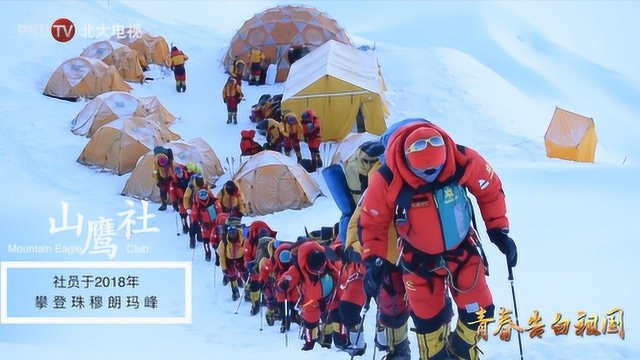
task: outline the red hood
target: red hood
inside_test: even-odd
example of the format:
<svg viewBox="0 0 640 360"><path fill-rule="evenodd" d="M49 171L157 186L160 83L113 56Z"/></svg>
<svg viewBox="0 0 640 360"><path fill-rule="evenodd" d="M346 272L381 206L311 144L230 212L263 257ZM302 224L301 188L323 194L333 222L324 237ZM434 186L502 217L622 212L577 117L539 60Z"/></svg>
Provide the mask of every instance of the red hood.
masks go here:
<svg viewBox="0 0 640 360"><path fill-rule="evenodd" d="M241 132L241 136L244 138L248 138L253 139L256 133L256 131L252 129L248 129L250 130L242 130Z"/></svg>
<svg viewBox="0 0 640 360"><path fill-rule="evenodd" d="M437 179L438 181L442 181L454 175L456 168L456 158L460 164L466 159L456 149L456 144L446 132L434 124L423 122L413 122L399 128L395 132L391 137L386 152L386 164L394 174L399 174L408 184L414 188L425 184L424 180L414 174L408 166L406 161L404 148L405 140L412 131L420 127L429 127L441 133L445 142L447 157L444 166Z"/></svg>

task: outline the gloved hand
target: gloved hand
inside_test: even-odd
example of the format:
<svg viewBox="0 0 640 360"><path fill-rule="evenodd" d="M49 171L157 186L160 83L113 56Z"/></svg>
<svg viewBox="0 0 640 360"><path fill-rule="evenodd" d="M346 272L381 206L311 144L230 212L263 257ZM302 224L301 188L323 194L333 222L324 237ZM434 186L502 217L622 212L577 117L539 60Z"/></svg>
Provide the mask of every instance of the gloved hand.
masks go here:
<svg viewBox="0 0 640 360"><path fill-rule="evenodd" d="M517 262L517 248L515 243L513 239L508 236L509 229L504 229L495 228L487 230L487 232L489 237L492 243L494 243L502 253L506 256L507 264L511 268L516 266Z"/></svg>
<svg viewBox="0 0 640 360"><path fill-rule="evenodd" d="M279 283L279 287L282 291L286 293L288 291L289 287L289 280L285 279Z"/></svg>
<svg viewBox="0 0 640 360"><path fill-rule="evenodd" d="M365 260L365 264L366 270L363 281L363 288L367 297L376 297L382 284L384 276L390 270L393 265L388 261L377 256L371 256Z"/></svg>
<svg viewBox="0 0 640 360"><path fill-rule="evenodd" d="M311 131L315 128L314 127L313 123L308 123L310 124L307 124L308 131Z"/></svg>
<svg viewBox="0 0 640 360"><path fill-rule="evenodd" d="M254 260L250 261L246 264L247 271L250 273L251 273L256 263L256 261Z"/></svg>
<svg viewBox="0 0 640 360"><path fill-rule="evenodd" d="M348 260L346 261L350 262L359 264L362 263L362 259L361 254L357 251L351 246L349 246L345 249L344 253L344 257Z"/></svg>
<svg viewBox="0 0 640 360"><path fill-rule="evenodd" d="M262 292L264 292L266 289L266 283L263 281L259 281L259 287Z"/></svg>
<svg viewBox="0 0 640 360"><path fill-rule="evenodd" d="M192 214L192 209L190 208L186 210L187 214L190 215Z"/></svg>

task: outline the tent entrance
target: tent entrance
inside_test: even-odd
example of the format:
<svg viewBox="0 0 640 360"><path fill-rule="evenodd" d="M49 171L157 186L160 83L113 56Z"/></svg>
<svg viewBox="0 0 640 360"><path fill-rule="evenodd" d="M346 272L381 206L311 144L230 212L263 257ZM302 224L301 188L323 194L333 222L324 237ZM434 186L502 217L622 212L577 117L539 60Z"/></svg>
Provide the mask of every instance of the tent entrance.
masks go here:
<svg viewBox="0 0 640 360"><path fill-rule="evenodd" d="M364 114L363 111L363 105L361 102L356 116L356 117L352 131L353 132L358 133L362 133L367 132Z"/></svg>

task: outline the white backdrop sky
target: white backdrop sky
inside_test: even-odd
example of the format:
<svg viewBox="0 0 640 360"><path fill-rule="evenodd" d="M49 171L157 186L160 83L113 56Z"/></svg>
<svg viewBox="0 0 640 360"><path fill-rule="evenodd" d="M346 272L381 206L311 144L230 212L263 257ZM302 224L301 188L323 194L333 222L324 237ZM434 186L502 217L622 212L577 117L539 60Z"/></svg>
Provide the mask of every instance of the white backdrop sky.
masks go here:
<svg viewBox="0 0 640 360"><path fill-rule="evenodd" d="M515 279L521 325L538 309L547 327L541 340L523 334L526 359L639 359L639 318L635 282L640 273L635 264L640 246L635 224L640 200L638 154L640 79L637 17L640 1L547 2L329 1L298 1L327 12L343 26L356 45L374 45L387 83L391 114L388 124L410 117L424 117L444 127L458 142L477 149L492 163L505 185L513 236L521 250ZM0 62L5 74L0 80L0 161L4 166L0 261L108 261L104 254L10 254L8 245L83 246L84 240L71 231L49 234L49 218L61 219L61 201L69 203L69 215L84 214L85 221L116 217L131 207L119 193L129 175L115 176L90 170L75 161L88 140L70 133L70 122L85 104L55 100L40 95L48 79L58 65L98 39L76 37L66 45L55 42L47 32L53 20L63 16L78 25L135 24L178 45L191 57L187 65L188 92L177 95L171 78L133 87L135 96L156 95L170 111L182 118L171 127L186 140L199 136L207 141L221 158L238 155L239 130L253 126L248 119L250 107L262 93L282 93L282 85L245 87L247 101L241 104L238 126L228 126L220 91L226 77L220 63L231 37L247 18L281 1L28 1L2 1L0 7L5 53ZM150 204L150 225L159 232L134 234L128 240L122 230L113 241L120 247L115 261L187 261L193 266L192 321L185 325L21 325L0 323L0 351L3 359L68 359L209 358L318 359L349 358L346 354L320 348L304 354L292 330L288 349L276 327L258 331L259 318L249 316L247 303L235 315L229 289L213 283L213 264L205 262L200 248L192 264L186 236L175 237L174 214L156 212L157 205ZM595 164L578 164L545 157L542 137L556 105L595 119L599 140ZM311 208L262 216L285 240L294 239L305 230L333 224L340 215L319 173L314 176L327 196L319 198ZM607 311L619 307L624 310L625 341L614 334L596 336L555 336L550 326L557 312L576 323L579 310L600 316L600 326ZM44 270L29 272L0 285L11 290L11 296L0 298L0 305L12 304L10 315L35 312L32 299L54 274ZM484 237L491 273L489 280L497 306L513 307L502 254ZM170 314L180 316L186 304L173 293L181 291L184 281L174 274L153 276L139 269L146 286L170 301ZM518 358L517 341L504 342L493 336L481 344L486 359ZM133 208L140 213L142 204L134 199ZM367 330L365 336L369 343L374 334ZM25 33L25 25L40 31ZM368 316L368 329L372 328L373 315ZM418 350L413 340L414 359Z"/></svg>

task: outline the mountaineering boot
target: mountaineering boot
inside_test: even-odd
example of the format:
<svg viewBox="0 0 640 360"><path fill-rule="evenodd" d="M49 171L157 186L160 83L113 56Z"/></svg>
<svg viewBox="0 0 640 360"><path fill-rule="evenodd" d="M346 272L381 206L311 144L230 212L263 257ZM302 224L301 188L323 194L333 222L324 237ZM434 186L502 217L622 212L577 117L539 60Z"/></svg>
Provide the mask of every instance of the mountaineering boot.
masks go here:
<svg viewBox="0 0 640 360"><path fill-rule="evenodd" d="M284 333L290 330L290 321L289 317L286 317L282 319L280 330L280 333Z"/></svg>
<svg viewBox="0 0 640 360"><path fill-rule="evenodd" d="M176 81L176 90L177 92L181 92L181 86L179 81Z"/></svg>
<svg viewBox="0 0 640 360"><path fill-rule="evenodd" d="M265 319L268 326L273 326L275 322L275 316L276 318L275 310L267 310L265 315Z"/></svg>
<svg viewBox="0 0 640 360"><path fill-rule="evenodd" d="M235 301L239 299L240 297L239 289L238 288L238 284L236 280L231 280L233 281L230 281L232 293L232 300Z"/></svg>
<svg viewBox="0 0 640 360"><path fill-rule="evenodd" d="M409 345L409 340L405 338L405 340L395 345L393 349L382 358L384 360L411 360L411 351Z"/></svg>
<svg viewBox="0 0 640 360"><path fill-rule="evenodd" d="M458 320L455 330L449 334L448 350L455 359L468 360L478 360L480 351L477 346L480 337L476 330L477 329L472 329L462 322Z"/></svg>
<svg viewBox="0 0 640 360"><path fill-rule="evenodd" d="M181 92L186 92L186 83L187 82L183 81L181 83Z"/></svg>
<svg viewBox="0 0 640 360"><path fill-rule="evenodd" d="M187 222L186 215L185 217L181 217L182 223L182 230L184 234L187 234L189 231L189 226Z"/></svg>
<svg viewBox="0 0 640 360"><path fill-rule="evenodd" d="M321 347L325 348L330 349L332 345L334 332L333 327L333 323L329 323L327 324L323 324L319 334L319 338L318 343L319 343Z"/></svg>
<svg viewBox="0 0 640 360"><path fill-rule="evenodd" d="M305 343L302 348L301 350L306 351L313 350L314 346L318 339L319 331L317 324L316 326L310 327L305 327L303 330L303 337L305 341Z"/></svg>
<svg viewBox="0 0 640 360"><path fill-rule="evenodd" d="M232 122L232 113L230 112L229 111L227 120L226 124L231 124Z"/></svg>
<svg viewBox="0 0 640 360"><path fill-rule="evenodd" d="M404 325L396 329L388 327L385 329L385 333L389 347L389 351L383 359L388 360L411 360L411 354L407 332L408 332L408 325L405 323Z"/></svg>
<svg viewBox="0 0 640 360"><path fill-rule="evenodd" d="M386 333L386 329L383 325L377 324L376 333L374 339L375 345L379 351L388 351L389 347Z"/></svg>
<svg viewBox="0 0 640 360"><path fill-rule="evenodd" d="M233 112L235 113L232 113L232 116L233 124L237 124L237 113Z"/></svg>
<svg viewBox="0 0 640 360"><path fill-rule="evenodd" d="M260 309L260 305L256 302L257 303L253 303L250 311L250 315L253 316L257 315L259 313Z"/></svg>
<svg viewBox="0 0 640 360"><path fill-rule="evenodd" d="M349 329L347 332L348 340L348 345L342 350L353 356L361 356L365 353L366 349L366 344L364 338L364 331L358 331L360 325L356 325L353 329Z"/></svg>
<svg viewBox="0 0 640 360"><path fill-rule="evenodd" d="M252 304L252 309L251 307L250 315L254 316L255 315L260 311L260 305L261 307L260 300L260 291L255 291L250 293L250 300Z"/></svg>
<svg viewBox="0 0 640 360"><path fill-rule="evenodd" d="M228 276L224 275L223 278L222 282L223 286L225 286L229 283L229 279Z"/></svg>
<svg viewBox="0 0 640 360"><path fill-rule="evenodd" d="M167 208L167 204L166 200L162 200L162 204L161 205L158 209L160 211L165 211Z"/></svg>
<svg viewBox="0 0 640 360"><path fill-rule="evenodd" d="M441 326L432 332L428 333L416 333L420 358L426 360L445 360L449 358L447 350L445 346L449 327L449 322Z"/></svg>
<svg viewBox="0 0 640 360"><path fill-rule="evenodd" d="M244 301L247 302L252 302L250 292L250 290L248 286L247 285L244 289Z"/></svg>
<svg viewBox="0 0 640 360"><path fill-rule="evenodd" d="M299 150L295 151L295 152L298 164L299 163L302 161L302 155L300 150Z"/></svg>
<svg viewBox="0 0 640 360"><path fill-rule="evenodd" d="M211 250L205 250L205 261L210 262L211 260Z"/></svg>
<svg viewBox="0 0 640 360"><path fill-rule="evenodd" d="M349 344L344 350L352 356L362 356L367 349L367 343L364 342L364 328L363 331L358 331L361 325L357 325L352 329L347 330L347 335L349 340Z"/></svg>
<svg viewBox="0 0 640 360"><path fill-rule="evenodd" d="M195 249L195 244L196 242L195 237L190 237L189 244L190 249Z"/></svg>
<svg viewBox="0 0 640 360"><path fill-rule="evenodd" d="M338 323L334 323L334 331L333 340L334 344L338 349L342 350L347 347L349 342L348 339L348 333L346 328L342 324Z"/></svg>
<svg viewBox="0 0 640 360"><path fill-rule="evenodd" d="M175 212L179 212L179 206L178 202L172 202L172 206Z"/></svg>
<svg viewBox="0 0 640 360"><path fill-rule="evenodd" d="M216 250L215 255L215 266L220 266L220 259L219 255Z"/></svg>

